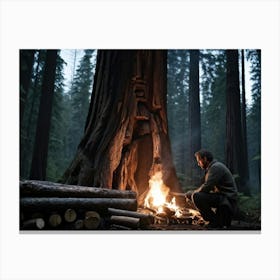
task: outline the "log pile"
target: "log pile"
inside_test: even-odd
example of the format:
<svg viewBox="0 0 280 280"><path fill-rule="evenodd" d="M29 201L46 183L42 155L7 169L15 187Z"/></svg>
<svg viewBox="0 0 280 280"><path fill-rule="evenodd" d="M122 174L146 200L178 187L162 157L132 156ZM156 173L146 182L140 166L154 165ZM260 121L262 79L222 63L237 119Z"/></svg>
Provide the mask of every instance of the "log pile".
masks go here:
<svg viewBox="0 0 280 280"><path fill-rule="evenodd" d="M69 185L61 184L45 181L26 180L20 182L20 230L28 230L88 230L127 229L132 230L143 229L154 221L151 215L138 213L137 210L137 202L136 193L132 191L125 191L110 189Z"/></svg>
<svg viewBox="0 0 280 280"><path fill-rule="evenodd" d="M26 180L20 182L20 229L23 230L139 230L170 229L171 227L187 229L191 229L195 226L203 226L204 222L199 215L189 208L181 207L176 213L168 208L163 206L164 210L161 214L152 209L139 207L137 201L137 197L135 192L101 188L69 185L61 184L45 181Z"/></svg>

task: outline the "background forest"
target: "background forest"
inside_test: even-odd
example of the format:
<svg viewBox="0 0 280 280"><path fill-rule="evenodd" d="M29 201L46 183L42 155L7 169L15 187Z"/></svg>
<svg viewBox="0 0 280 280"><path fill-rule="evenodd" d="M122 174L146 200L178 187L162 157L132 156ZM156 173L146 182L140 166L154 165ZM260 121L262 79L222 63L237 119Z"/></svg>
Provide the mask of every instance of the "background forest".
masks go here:
<svg viewBox="0 0 280 280"><path fill-rule="evenodd" d="M167 69L167 105L168 127L174 164L176 168L176 172L183 190L187 190L198 185L202 174L195 162L193 152L202 147L211 150L217 159L227 164L232 171L238 184L240 195L240 200L247 207L249 203L249 196L253 202L253 208L260 209L261 169L261 50L239 50L229 53L225 50L202 50L168 50ZM97 50L61 50L51 53L46 50L20 50L20 179L38 179L56 182L60 180L73 159L83 135L92 93L96 63ZM53 70L53 92L50 85L52 81L46 79L46 69ZM226 93L230 90L234 90L239 98L234 100ZM234 133L235 143L228 143L229 133ZM43 166L43 171L38 175L38 156ZM44 90L49 92L47 98L41 94ZM231 118L229 114L235 118L236 122L229 124ZM238 77L229 83L229 77ZM231 112L226 108L232 108Z"/></svg>

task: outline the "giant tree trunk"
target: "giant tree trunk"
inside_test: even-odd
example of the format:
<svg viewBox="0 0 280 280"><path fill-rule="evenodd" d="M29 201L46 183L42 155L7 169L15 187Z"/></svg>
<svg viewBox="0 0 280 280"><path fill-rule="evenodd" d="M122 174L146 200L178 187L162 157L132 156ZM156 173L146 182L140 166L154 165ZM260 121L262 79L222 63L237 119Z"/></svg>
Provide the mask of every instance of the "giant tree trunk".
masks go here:
<svg viewBox="0 0 280 280"><path fill-rule="evenodd" d="M189 172L190 172L190 176L194 185L198 185L200 180L200 171L197 165L195 160L194 153L200 149L201 149L201 124L200 109L199 86L199 50L190 50L190 85L189 108L189 131L190 135L189 140L189 146L190 156L189 161L191 164Z"/></svg>
<svg viewBox="0 0 280 280"><path fill-rule="evenodd" d="M248 194L248 190L244 182L245 175L244 172L245 169L244 164L244 141L241 128L241 117L240 94L239 72L238 65L238 50L226 50L227 60L227 74L226 97L227 106L226 121L226 161L227 165L231 171L236 177L237 186L239 191Z"/></svg>
<svg viewBox="0 0 280 280"><path fill-rule="evenodd" d="M56 66L57 54L57 50L47 50L46 61L43 79L42 90L40 102L38 121L37 124L35 141L32 161L30 175L30 179L39 180L45 180L46 175L47 159L48 151L49 135L51 120L52 103L54 91L55 78Z"/></svg>
<svg viewBox="0 0 280 280"><path fill-rule="evenodd" d="M134 191L139 195L147 191L149 177L154 171L155 166L161 166L163 173L163 179L165 184L175 191L181 191L173 164L168 133L166 111L167 55L166 51L148 50L102 50L98 52L96 71L92 96L84 134L75 157L69 168L64 175L63 181L68 184L74 184Z"/></svg>

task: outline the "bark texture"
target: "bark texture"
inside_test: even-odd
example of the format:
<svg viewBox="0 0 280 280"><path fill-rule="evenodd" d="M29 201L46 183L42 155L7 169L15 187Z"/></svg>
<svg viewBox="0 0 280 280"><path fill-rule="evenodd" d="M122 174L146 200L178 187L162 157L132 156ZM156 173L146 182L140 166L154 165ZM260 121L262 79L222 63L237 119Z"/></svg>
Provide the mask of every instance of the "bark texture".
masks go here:
<svg viewBox="0 0 280 280"><path fill-rule="evenodd" d="M42 197L24 197L20 199L20 205L22 210L56 210L54 211L60 210L64 210L70 208L77 209L90 210L94 210L106 213L108 208L116 208L134 211L137 209L137 203L136 199L109 198L72 198Z"/></svg>
<svg viewBox="0 0 280 280"><path fill-rule="evenodd" d="M163 172L164 183L175 191L182 191L176 175L171 153L170 142L168 134L166 109L167 59L167 52L163 50L102 50L98 52L97 65L92 96L84 134L75 157L72 163L64 175L63 183L126 190L133 190L139 195L147 190L149 177L154 171L155 166L159 166Z"/></svg>
<svg viewBox="0 0 280 280"><path fill-rule="evenodd" d="M125 191L115 190L104 188L98 188L81 186L69 185L65 185L51 182L47 181L26 180L24 181L20 181L20 193L21 197L74 197L95 198L93 197L100 198L131 198L136 199L136 193L132 191Z"/></svg>

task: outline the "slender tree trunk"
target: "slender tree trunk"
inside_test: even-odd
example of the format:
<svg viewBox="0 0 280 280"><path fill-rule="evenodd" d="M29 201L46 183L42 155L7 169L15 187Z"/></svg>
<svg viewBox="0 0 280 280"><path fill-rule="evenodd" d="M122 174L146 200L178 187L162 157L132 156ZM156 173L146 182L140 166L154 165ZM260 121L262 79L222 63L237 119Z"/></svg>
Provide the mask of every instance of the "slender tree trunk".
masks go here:
<svg viewBox="0 0 280 280"><path fill-rule="evenodd" d="M244 150L244 143L241 126L241 117L240 94L239 79L238 56L238 50L226 50L227 62L227 71L226 100L227 104L226 123L226 153L225 151L227 165L231 171L236 177L237 186L239 191L247 194L248 191L244 182L245 175L244 174L244 164L243 160Z"/></svg>
<svg viewBox="0 0 280 280"><path fill-rule="evenodd" d="M76 155L72 163L64 175L63 181L69 184L73 184L135 191L139 195L145 192L148 188L149 177L159 166L163 172L163 181L173 190L181 191L173 164L167 125L166 107L167 51L113 50L98 51L96 71L93 92L84 135L81 141Z"/></svg>
<svg viewBox="0 0 280 280"><path fill-rule="evenodd" d="M188 128L187 124L188 118L186 117L188 110L188 92L186 88L187 77L189 73L188 65L189 61L189 51L185 50L180 50L178 53L179 57L181 57L180 66L179 87L180 85L180 95L178 107L179 113L181 115L180 122L177 127L178 133L177 140L178 138L180 144L178 149L179 155L179 161L177 165L180 169L179 170L181 174L186 174L187 166L187 156L186 141L188 134Z"/></svg>
<svg viewBox="0 0 280 280"><path fill-rule="evenodd" d="M32 73L33 66L34 62L34 58L35 50L20 50L20 121L22 122L26 102L27 94L29 89Z"/></svg>
<svg viewBox="0 0 280 280"><path fill-rule="evenodd" d="M260 192L261 184L261 160L258 160L257 162L258 167L259 181L259 190ZM258 135L258 150L261 156L261 125L260 128ZM257 49L257 53L260 67L261 70L261 50L259 49ZM261 100L258 102L260 103L259 114L260 124L261 122ZM261 86L261 76L260 74L260 79L259 84L260 82L260 88Z"/></svg>
<svg viewBox="0 0 280 280"><path fill-rule="evenodd" d="M74 56L73 65L72 71L71 84L71 88L73 86L73 82L75 74L76 65L76 61L77 51L75 48L74 52Z"/></svg>
<svg viewBox="0 0 280 280"><path fill-rule="evenodd" d="M246 99L245 80L245 75L244 56L244 50L241 51L242 73L242 105L241 109L242 125L242 129L244 144L244 152L243 156L244 172L244 183L247 184L249 179L249 173L248 156L247 137L247 133L246 114Z"/></svg>
<svg viewBox="0 0 280 280"><path fill-rule="evenodd" d="M32 162L31 166L30 179L41 180L45 180L46 175L47 159L48 151L49 135L51 119L52 104L54 89L57 58L57 50L48 50L46 56L46 61L43 79L42 89L38 119L36 133Z"/></svg>
<svg viewBox="0 0 280 280"><path fill-rule="evenodd" d="M190 150L190 156L189 160L191 164L191 169L190 169L192 181L195 185L199 183L199 170L197 167L196 161L194 159L194 153L201 148L201 122L200 109L199 86L199 50L190 50L190 78L189 85L190 83L189 108L189 129L190 135L189 139L190 143L189 142Z"/></svg>

